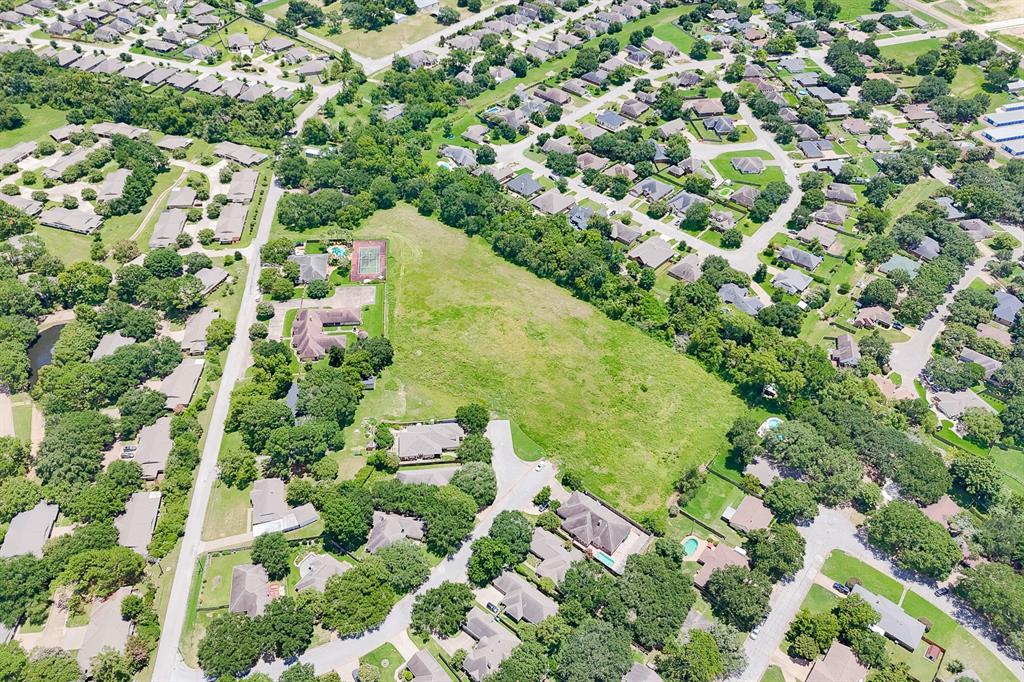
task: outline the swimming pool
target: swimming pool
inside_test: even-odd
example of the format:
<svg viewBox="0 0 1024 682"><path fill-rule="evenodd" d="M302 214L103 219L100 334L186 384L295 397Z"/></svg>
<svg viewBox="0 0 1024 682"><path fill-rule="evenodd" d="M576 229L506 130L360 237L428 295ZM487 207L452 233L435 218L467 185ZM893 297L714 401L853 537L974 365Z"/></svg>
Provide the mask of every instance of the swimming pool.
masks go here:
<svg viewBox="0 0 1024 682"><path fill-rule="evenodd" d="M698 539L694 537L688 537L683 543L683 547L685 556L689 557L693 555L699 547L700 543Z"/></svg>
<svg viewBox="0 0 1024 682"><path fill-rule="evenodd" d="M763 437L770 431L774 430L780 426L783 422L781 418L773 416L765 420L758 429L757 433L759 437Z"/></svg>
<svg viewBox="0 0 1024 682"><path fill-rule="evenodd" d="M602 551L596 551L596 557L600 562L604 564L610 568L614 566L615 563L614 559Z"/></svg>
<svg viewBox="0 0 1024 682"><path fill-rule="evenodd" d="M329 253L333 256L337 258L342 259L346 257L348 252L346 247L338 245L333 246L329 247Z"/></svg>

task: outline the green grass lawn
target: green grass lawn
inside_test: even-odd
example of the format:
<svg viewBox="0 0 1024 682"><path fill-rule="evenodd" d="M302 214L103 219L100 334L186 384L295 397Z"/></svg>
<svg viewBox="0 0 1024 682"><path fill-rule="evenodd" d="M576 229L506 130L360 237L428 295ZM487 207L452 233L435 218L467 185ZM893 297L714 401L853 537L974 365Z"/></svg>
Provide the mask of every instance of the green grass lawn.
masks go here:
<svg viewBox="0 0 1024 682"><path fill-rule="evenodd" d="M48 251L61 259L66 265L81 261L89 260L92 241L90 236L77 234L64 230L38 225L33 229L40 237L46 246Z"/></svg>
<svg viewBox="0 0 1024 682"><path fill-rule="evenodd" d="M1003 681L1010 681L1015 679L1012 673L979 641L975 637L952 618L912 591L907 591L902 606L907 613L916 618L926 618L932 626L925 636L945 650L943 664L955 659L964 663L967 668L972 669L984 680Z"/></svg>
<svg viewBox="0 0 1024 682"><path fill-rule="evenodd" d="M0 148L6 148L22 142L38 140L48 135L50 131L65 124L66 120L65 112L46 106L33 108L26 104L17 104L17 108L22 114L25 122L18 128L0 131Z"/></svg>
<svg viewBox="0 0 1024 682"><path fill-rule="evenodd" d="M202 534L202 539L209 540L235 535L246 532L248 516L250 487L238 489L227 486L218 480L212 488ZM226 433L224 438L225 444L232 436L237 436L236 432Z"/></svg>
<svg viewBox="0 0 1024 682"><path fill-rule="evenodd" d="M21 440L27 442L31 442L31 428L32 406L30 402L23 404L16 404L12 406L12 411L14 426L15 436Z"/></svg>
<svg viewBox="0 0 1024 682"><path fill-rule="evenodd" d="M1024 494L1024 453L1019 450L994 447L990 452L997 466L1004 476L1004 483L1012 490L1020 494Z"/></svg>
<svg viewBox="0 0 1024 682"><path fill-rule="evenodd" d="M395 673L405 661L402 656L395 646L390 643L386 643L359 659L360 664L368 664L376 667L381 671L380 679L384 682L392 682L395 678Z"/></svg>
<svg viewBox="0 0 1024 682"><path fill-rule="evenodd" d="M927 38L922 40L880 47L881 56L887 58L894 58L905 64L913 62L920 56L931 50L939 50L942 44L942 40L937 38Z"/></svg>
<svg viewBox="0 0 1024 682"><path fill-rule="evenodd" d="M142 231L135 240L143 250L148 249L148 241L159 217L160 211L154 211L150 214L157 202L161 202L161 209L165 207L168 197L163 195L173 186L183 172L182 168L178 166L170 166L167 172L161 174L157 177L148 201L139 212L125 215L111 217L105 220L101 229L101 235L105 246L110 249L117 241L130 239L138 228L142 220L149 216L146 229ZM111 262L110 266L115 267L116 263Z"/></svg>
<svg viewBox="0 0 1024 682"><path fill-rule="evenodd" d="M773 157L770 152L762 150L751 150L753 151L732 152L726 153L712 159L711 163L723 178L735 182L762 186L774 181L784 181L784 176L782 170L778 165L771 165ZM748 174L737 171L732 165L732 158L753 157L763 159L769 162L762 173Z"/></svg>
<svg viewBox="0 0 1024 682"><path fill-rule="evenodd" d="M890 215L890 224L914 210L918 203L930 197L944 186L939 180L925 178L911 185L905 186L897 196L889 201L886 209Z"/></svg>
<svg viewBox="0 0 1024 682"><path fill-rule="evenodd" d="M770 666L762 677L760 682L785 682L785 678L780 668L776 666Z"/></svg>
<svg viewBox="0 0 1024 682"><path fill-rule="evenodd" d="M819 584L813 584L801 605L801 609L805 609L814 614L817 614L829 611L838 603L839 599L835 594Z"/></svg>
<svg viewBox="0 0 1024 682"><path fill-rule="evenodd" d="M730 537L736 535L727 524L721 517L727 506L737 507L744 497L744 492L734 485L715 475L709 475L694 497L684 508L692 516Z"/></svg>
<svg viewBox="0 0 1024 682"><path fill-rule="evenodd" d="M579 472L588 488L631 511L660 507L679 472L687 466L709 460L726 445L724 433L744 406L725 383L705 372L694 362L623 323L614 322L560 288L496 257L483 239L467 239L464 234L419 215L412 207L403 206L373 215L360 231L359 237L389 239L388 334L395 348L395 363L365 397L356 418L417 419L452 415L459 404L483 399L495 413L507 417L563 467Z"/></svg>
<svg viewBox="0 0 1024 682"><path fill-rule="evenodd" d="M899 582L840 550L835 550L829 556L822 568L822 573L834 581L845 583L850 577L855 577L860 580L864 588L874 593L885 597L898 604L903 593L903 587Z"/></svg>
<svg viewBox="0 0 1024 682"><path fill-rule="evenodd" d="M210 557L208 567L204 573L198 606L203 609L227 606L229 602L232 572L235 566L251 563L251 553L247 550Z"/></svg>

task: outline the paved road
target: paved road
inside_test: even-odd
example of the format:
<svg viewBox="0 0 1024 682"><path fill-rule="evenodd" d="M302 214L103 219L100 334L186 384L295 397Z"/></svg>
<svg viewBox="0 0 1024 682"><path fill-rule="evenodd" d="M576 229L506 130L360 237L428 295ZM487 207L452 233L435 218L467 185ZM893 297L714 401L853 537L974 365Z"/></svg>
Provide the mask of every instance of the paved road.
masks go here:
<svg viewBox="0 0 1024 682"><path fill-rule="evenodd" d="M402 598L379 627L358 637L334 640L305 652L296 662L313 664L318 675L337 669L343 676L350 672L349 664L385 643L396 641L410 625L412 606L416 595L445 581L465 582L471 542L487 533L495 517L503 510L528 509L536 493L545 485L550 485L553 478L553 467L547 463L540 471L536 471L534 463L524 462L516 456L512 442L510 423L504 419L490 422L485 434L494 446L492 462L497 478L498 492L495 502L478 516L477 526L469 538L456 553L433 569L427 582L415 592ZM256 669L270 675L275 679L286 667L283 661L276 659L270 664L260 663Z"/></svg>
<svg viewBox="0 0 1024 682"><path fill-rule="evenodd" d="M257 231L249 250L249 265L242 302L237 318L234 340L229 348L202 455L171 590L168 609L164 621L153 674L154 681L194 679L184 666L178 649L187 609L193 572L199 553L202 530L211 489L217 474L216 465L228 412L231 392L247 366L251 344L247 331L255 319L255 309L259 299L257 283L260 269L258 259L259 249L269 238L277 204L284 192L273 176Z"/></svg>
<svg viewBox="0 0 1024 682"><path fill-rule="evenodd" d="M744 646L749 662L748 667L735 681L760 680L769 665L770 656L782 643L790 622L799 609L824 561L833 550L840 549L888 575L953 618L969 631L1019 679L1024 679L1024 664L1019 660L1010 658L995 642L991 632L971 613L948 596L934 596L934 586L905 574L895 574L890 561L879 559L861 540L857 530L843 511L823 508L814 522L799 530L806 540L805 568L797 574L793 580L777 588L772 596L772 610L756 641L748 638Z"/></svg>

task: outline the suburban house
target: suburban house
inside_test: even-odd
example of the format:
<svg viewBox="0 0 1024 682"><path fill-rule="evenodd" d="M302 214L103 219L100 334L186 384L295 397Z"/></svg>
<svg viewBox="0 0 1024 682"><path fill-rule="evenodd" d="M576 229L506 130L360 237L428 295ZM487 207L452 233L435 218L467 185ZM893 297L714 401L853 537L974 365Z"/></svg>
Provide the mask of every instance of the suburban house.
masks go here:
<svg viewBox="0 0 1024 682"><path fill-rule="evenodd" d="M201 358L186 358L161 382L159 390L167 396L165 405L169 410L177 411L186 407L190 403L201 376L205 360Z"/></svg>
<svg viewBox="0 0 1024 682"><path fill-rule="evenodd" d="M782 270L772 278L772 285L790 294L796 295L802 293L813 282L813 278L801 271L793 268Z"/></svg>
<svg viewBox="0 0 1024 682"><path fill-rule="evenodd" d="M721 517L735 529L748 534L750 531L767 529L771 523L774 517L772 513L764 504L761 499L747 494L736 508L727 507Z"/></svg>
<svg viewBox="0 0 1024 682"><path fill-rule="evenodd" d="M571 564L584 558L582 553L573 547L566 547L566 542L561 538L548 530L537 527L534 531L529 551L541 561L534 568L537 575L551 579L556 585L560 584Z"/></svg>
<svg viewBox="0 0 1024 682"><path fill-rule="evenodd" d="M516 573L510 571L506 571L493 580L492 584L503 595L501 602L505 607L505 614L517 621L525 621L535 625L558 612L558 605L555 600L541 592L535 585Z"/></svg>
<svg viewBox="0 0 1024 682"><path fill-rule="evenodd" d="M215 226L214 238L218 243L225 244L232 243L240 240L244 229L246 216L248 211L245 205L240 203L227 203L222 207Z"/></svg>
<svg viewBox="0 0 1024 682"><path fill-rule="evenodd" d="M894 320L892 313L880 306L863 307L859 310L854 321L854 326L861 327L872 328L880 325L886 327L890 327Z"/></svg>
<svg viewBox="0 0 1024 682"><path fill-rule="evenodd" d="M659 236L654 236L634 246L627 254L629 258L647 267L656 269L673 257L675 250L669 243Z"/></svg>
<svg viewBox="0 0 1024 682"><path fill-rule="evenodd" d="M128 639L134 628L133 622L122 617L121 609L124 599L131 594L132 588L122 587L105 599L95 601L76 656L80 669L89 672L94 658L104 650L112 650L119 653L123 652Z"/></svg>
<svg viewBox="0 0 1024 682"><path fill-rule="evenodd" d="M697 281L701 275L701 269L700 260L697 254L691 253L670 267L667 272L668 275L676 279L690 283Z"/></svg>
<svg viewBox="0 0 1024 682"><path fill-rule="evenodd" d="M2 544L0 548L0 558L18 556L24 554L30 554L42 559L42 548L50 536L59 511L58 506L41 500L32 509L18 513L10 522Z"/></svg>
<svg viewBox="0 0 1024 682"><path fill-rule="evenodd" d="M733 305L742 312L754 316L765 306L757 297L748 295L747 289L730 282L722 285L718 291L718 296L722 301Z"/></svg>
<svg viewBox="0 0 1024 682"><path fill-rule="evenodd" d="M229 202L240 203L248 203L254 196L259 175L258 171L251 169L241 169L233 174L231 181L227 190L227 197Z"/></svg>
<svg viewBox="0 0 1024 682"><path fill-rule="evenodd" d="M289 261L294 262L299 265L299 282L302 284L307 284L314 281L326 280L327 276L328 260L327 254L293 254L287 257Z"/></svg>
<svg viewBox="0 0 1024 682"><path fill-rule="evenodd" d="M861 597L879 614L880 618L877 627L883 631L886 636L910 651L914 651L920 642L926 630L925 624L909 615L899 606L885 597L870 592L858 583L853 588L853 593Z"/></svg>
<svg viewBox="0 0 1024 682"><path fill-rule="evenodd" d="M406 661L404 668L412 675L411 682L451 682L451 677L427 649L421 649ZM403 675L397 679L406 679Z"/></svg>
<svg viewBox="0 0 1024 682"><path fill-rule="evenodd" d="M372 554L380 549L406 539L419 541L423 539L425 532L425 524L417 518L379 511L374 511L372 527L365 548L368 553Z"/></svg>
<svg viewBox="0 0 1024 682"><path fill-rule="evenodd" d="M492 618L484 616L478 609L474 609L470 614L463 629L478 643L465 658L463 668L472 680L479 682L494 673L505 659L509 657L520 641L514 634Z"/></svg>
<svg viewBox="0 0 1024 682"><path fill-rule="evenodd" d="M40 224L58 229L62 229L81 234L90 234L99 228L102 223L102 218L98 215L77 209L67 209L60 206L43 210L39 217Z"/></svg>
<svg viewBox="0 0 1024 682"><path fill-rule="evenodd" d="M94 362L98 360L111 355L118 349L135 343L135 339L123 336L120 329L107 334L102 337L91 355L90 360Z"/></svg>
<svg viewBox="0 0 1024 682"><path fill-rule="evenodd" d="M169 209L161 213L154 228L148 243L151 249L168 247L174 245L178 236L183 229L187 218L187 213L181 209Z"/></svg>
<svg viewBox="0 0 1024 682"><path fill-rule="evenodd" d="M964 390L955 393L942 391L933 393L932 399L937 409L950 420L958 420L968 408L978 408L995 413L995 409L984 400L976 393L970 390Z"/></svg>
<svg viewBox="0 0 1024 682"><path fill-rule="evenodd" d="M354 326L361 323L361 311L357 309L299 309L296 314L293 324L291 341L300 360L304 362L322 359L331 347L346 347L346 338L345 334L329 335L324 333L324 327Z"/></svg>
<svg viewBox="0 0 1024 682"><path fill-rule="evenodd" d="M964 347L959 355L959 359L963 362L970 362L980 365L984 370L984 376L986 380L991 379L994 373L1000 369L1003 363L995 359L985 355L970 348Z"/></svg>
<svg viewBox="0 0 1024 682"><path fill-rule="evenodd" d="M203 355L206 351L207 345L206 335L211 322L219 317L219 312L207 306L205 306L187 319L181 346L183 351L190 355L195 356Z"/></svg>
<svg viewBox="0 0 1024 682"><path fill-rule="evenodd" d="M267 159L267 155L248 146L227 141L224 141L217 144L213 151L214 155L223 158L233 161L245 166L250 166L258 164Z"/></svg>
<svg viewBox="0 0 1024 682"><path fill-rule="evenodd" d="M300 578L295 587L297 593L309 589L313 589L322 593L326 587L327 580L331 577L342 574L352 568L351 564L339 560L328 554L311 553L305 555L299 562L298 567Z"/></svg>
<svg viewBox="0 0 1024 682"><path fill-rule="evenodd" d="M147 549L152 537L156 522L161 501L161 491L142 491L134 492L125 504L125 512L114 519L114 524L118 532L118 544L133 550L144 557L148 556Z"/></svg>
<svg viewBox="0 0 1024 682"><path fill-rule="evenodd" d="M466 434L462 427L454 422L440 422L431 424L416 424L404 427L395 433L395 450L401 462L435 459L439 457L444 453L454 451L459 445Z"/></svg>
<svg viewBox="0 0 1024 682"><path fill-rule="evenodd" d="M748 174L755 174L763 172L765 165L762 159L755 157L736 157L731 160L731 164L734 169L741 173Z"/></svg>
<svg viewBox="0 0 1024 682"><path fill-rule="evenodd" d="M852 367L859 364L860 354L858 345L852 334L844 333L837 337L835 342L836 346L830 353L831 358L839 367Z"/></svg>
<svg viewBox="0 0 1024 682"><path fill-rule="evenodd" d="M165 469L173 444L170 434L170 425L171 417L160 417L154 424L142 427L139 433L139 442L134 454L134 459L141 466L143 480L155 480Z"/></svg>
<svg viewBox="0 0 1024 682"><path fill-rule="evenodd" d="M320 518L312 504L308 503L294 508L289 507L286 500L284 482L278 478L267 478L256 481L250 494L252 509L252 533L254 537L273 532L286 532L307 526Z"/></svg>
<svg viewBox="0 0 1024 682"><path fill-rule="evenodd" d="M993 319L997 322L1008 327L1013 324L1021 308L1024 308L1024 303L1014 295L1004 290L995 292L997 304L993 312Z"/></svg>
<svg viewBox="0 0 1024 682"><path fill-rule="evenodd" d="M261 565L247 564L233 566L228 610L232 613L243 613L252 618L262 615L267 605L271 599L269 591L270 587L266 571Z"/></svg>
<svg viewBox="0 0 1024 682"><path fill-rule="evenodd" d="M694 577L694 583L699 588L703 588L714 571L730 566L748 566L747 556L724 542L720 542L713 547L703 551L698 558L701 568Z"/></svg>
<svg viewBox="0 0 1024 682"><path fill-rule="evenodd" d="M642 551L650 541L650 537L622 515L585 493L575 490L556 512L559 517L563 519L562 527L586 553L593 553L600 562L615 572L621 573L629 554Z"/></svg>
<svg viewBox="0 0 1024 682"><path fill-rule="evenodd" d="M805 682L865 682L869 670L863 665L859 661L851 648L837 641L831 645L825 656L815 663Z"/></svg>

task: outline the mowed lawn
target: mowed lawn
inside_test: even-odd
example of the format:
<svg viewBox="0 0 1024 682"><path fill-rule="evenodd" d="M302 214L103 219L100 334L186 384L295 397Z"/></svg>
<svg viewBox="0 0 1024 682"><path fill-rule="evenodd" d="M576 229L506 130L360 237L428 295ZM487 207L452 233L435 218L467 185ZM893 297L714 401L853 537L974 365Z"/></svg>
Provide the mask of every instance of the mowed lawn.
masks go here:
<svg viewBox="0 0 1024 682"><path fill-rule="evenodd" d="M47 106L33 108L26 104L15 105L23 116L25 122L19 127L14 129L0 131L0 148L6 148L22 142L39 140L48 134L52 130L66 124L66 117L64 112Z"/></svg>
<svg viewBox="0 0 1024 682"><path fill-rule="evenodd" d="M483 239L468 239L463 233L418 215L411 207L403 206L375 214L360 231L359 238L388 238L390 250L388 280L389 335L395 347L395 362L365 399L361 412L378 418L411 419L450 417L461 403L484 400L495 414L510 418L562 467L579 472L590 489L631 511L660 507L671 490L673 480L689 465L708 461L726 445L725 431L745 407L728 386L690 360L626 324L613 321L559 287L497 257Z"/></svg>
<svg viewBox="0 0 1024 682"><path fill-rule="evenodd" d="M830 554L821 570L824 575L833 580L844 584L851 578L859 578L864 588L876 594L887 598L895 603L899 603L904 590L903 586L896 580L890 577L850 555L840 550L835 550Z"/></svg>

